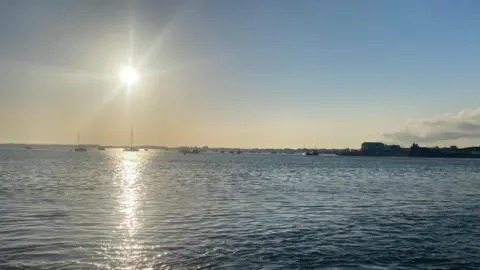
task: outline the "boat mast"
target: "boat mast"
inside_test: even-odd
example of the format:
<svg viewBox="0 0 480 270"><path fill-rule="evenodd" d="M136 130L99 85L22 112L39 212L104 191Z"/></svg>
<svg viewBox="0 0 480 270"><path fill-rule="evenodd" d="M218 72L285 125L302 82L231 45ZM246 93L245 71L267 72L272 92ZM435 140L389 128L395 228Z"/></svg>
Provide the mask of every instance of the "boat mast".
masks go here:
<svg viewBox="0 0 480 270"><path fill-rule="evenodd" d="M79 133L77 130L77 149L79 146L79 140L80 136L79 138Z"/></svg>
<svg viewBox="0 0 480 270"><path fill-rule="evenodd" d="M130 144L130 148L132 148L133 144L133 127L131 127L131 137Z"/></svg>

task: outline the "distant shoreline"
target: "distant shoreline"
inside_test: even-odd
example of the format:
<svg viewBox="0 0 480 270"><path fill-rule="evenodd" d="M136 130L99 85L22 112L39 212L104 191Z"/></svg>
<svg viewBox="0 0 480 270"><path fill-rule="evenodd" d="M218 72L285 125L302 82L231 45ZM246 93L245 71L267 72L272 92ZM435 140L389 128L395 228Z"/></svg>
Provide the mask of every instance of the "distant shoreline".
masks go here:
<svg viewBox="0 0 480 270"><path fill-rule="evenodd" d="M251 148L229 147L211 147L205 146L201 147L189 146L177 146L173 147L152 145L135 145L135 147L143 149L145 148L150 149L178 150L185 149L192 149L197 148L203 151L224 151L226 152L231 151L254 152L272 152L283 153L281 152L290 153L302 153L308 149L302 148ZM60 147L58 148L77 147L73 144L38 144L16 143L4 143L0 144L0 148L7 147L19 147L32 146L33 148L38 147ZM81 147L92 148L103 147L107 149L122 148L129 147L125 145L111 145L89 144L82 144ZM336 154L350 149L346 148L344 149L315 149L321 154Z"/></svg>

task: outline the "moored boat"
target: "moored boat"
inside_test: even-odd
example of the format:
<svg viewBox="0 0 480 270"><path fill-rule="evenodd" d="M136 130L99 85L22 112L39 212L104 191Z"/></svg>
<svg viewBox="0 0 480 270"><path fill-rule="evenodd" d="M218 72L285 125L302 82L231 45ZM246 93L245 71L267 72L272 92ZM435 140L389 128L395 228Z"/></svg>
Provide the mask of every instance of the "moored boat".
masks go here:
<svg viewBox="0 0 480 270"><path fill-rule="evenodd" d="M131 129L130 143L130 147L124 148L123 152L124 151L134 152L139 151L139 148L133 147L133 126Z"/></svg>
<svg viewBox="0 0 480 270"><path fill-rule="evenodd" d="M303 155L308 156L318 156L320 153L316 150L305 150L303 153Z"/></svg>
<svg viewBox="0 0 480 270"><path fill-rule="evenodd" d="M75 148L74 147L73 151L78 152L85 152L88 150L84 147L81 147L80 144L80 136L78 131L77 134L77 144Z"/></svg>

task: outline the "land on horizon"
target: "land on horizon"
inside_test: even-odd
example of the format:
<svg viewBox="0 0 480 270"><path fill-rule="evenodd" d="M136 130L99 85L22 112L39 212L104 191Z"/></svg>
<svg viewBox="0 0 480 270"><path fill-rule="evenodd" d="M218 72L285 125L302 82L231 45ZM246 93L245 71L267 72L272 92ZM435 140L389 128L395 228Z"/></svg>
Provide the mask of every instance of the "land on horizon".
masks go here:
<svg viewBox="0 0 480 270"><path fill-rule="evenodd" d="M148 145L132 145L138 148L157 149L173 149L173 150L198 148L206 151L225 150L251 150L268 152L271 151L303 151L307 149L312 150L314 149L320 152L325 152L329 153L337 151L353 151L361 149L361 145L357 148L336 148L314 147L298 147L294 148L290 147L267 148L247 147L246 148L240 147L224 147L202 146L190 146L186 145L176 146ZM0 147L10 146L21 147L27 146L54 147L75 147L75 144L59 144L37 143L28 144L26 143L0 143ZM81 144L81 146L89 148L103 147L108 148L124 148L129 146L127 145L112 145L90 144ZM457 146L453 146L451 145L447 146L429 145L422 145L423 147L444 149L451 148L457 148ZM460 147L460 149L467 149L476 148L480 147L479 145L474 146ZM407 146L399 145L398 146L403 149L409 149L412 145Z"/></svg>

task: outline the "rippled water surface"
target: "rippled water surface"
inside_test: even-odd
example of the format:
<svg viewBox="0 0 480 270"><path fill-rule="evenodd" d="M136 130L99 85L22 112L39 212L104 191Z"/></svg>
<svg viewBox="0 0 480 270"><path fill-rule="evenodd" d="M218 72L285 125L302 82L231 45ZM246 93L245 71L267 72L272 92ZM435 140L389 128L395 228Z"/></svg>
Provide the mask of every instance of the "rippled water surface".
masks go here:
<svg viewBox="0 0 480 270"><path fill-rule="evenodd" d="M480 262L480 161L469 160L339 157L310 157L291 155L244 155L214 154L182 155L175 152L152 151L148 152L96 151L81 153L47 150L0 150L0 269L317 269L322 268L345 269L479 269Z"/></svg>

